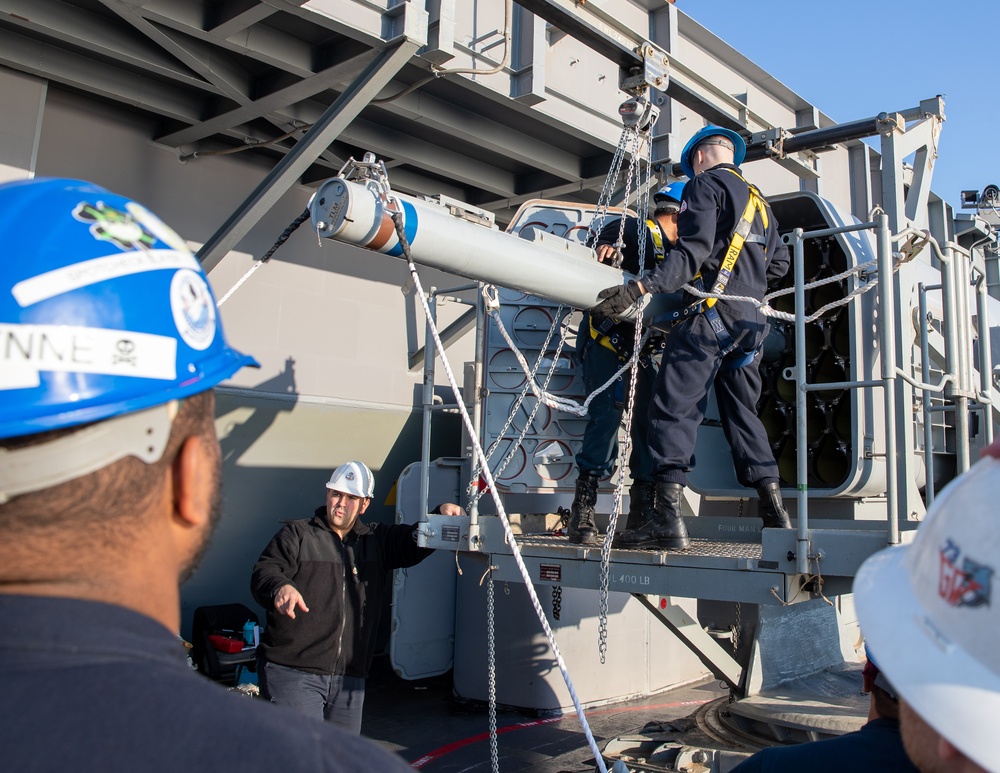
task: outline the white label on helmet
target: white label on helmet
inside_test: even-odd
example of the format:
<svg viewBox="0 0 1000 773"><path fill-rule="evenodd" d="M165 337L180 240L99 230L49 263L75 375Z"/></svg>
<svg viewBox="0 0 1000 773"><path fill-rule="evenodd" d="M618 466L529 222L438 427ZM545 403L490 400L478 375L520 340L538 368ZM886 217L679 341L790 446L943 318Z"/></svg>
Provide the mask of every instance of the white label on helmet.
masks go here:
<svg viewBox="0 0 1000 773"><path fill-rule="evenodd" d="M192 270L178 270L171 283L171 306L176 326L181 337L191 348L201 351L209 347L214 340L216 329L216 306L207 284L200 273Z"/></svg>
<svg viewBox="0 0 1000 773"><path fill-rule="evenodd" d="M176 379L176 340L171 337L102 328L53 325L0 324L0 389L24 388L38 385L38 371L53 371L73 373L89 373L169 380ZM28 377L33 373L33 384Z"/></svg>
<svg viewBox="0 0 1000 773"><path fill-rule="evenodd" d="M58 295L100 282L123 276L157 270L172 269L198 269L199 263L187 248L183 250L170 250L156 249L128 251L89 260L44 273L17 283L12 289L12 294L22 308Z"/></svg>
<svg viewBox="0 0 1000 773"><path fill-rule="evenodd" d="M0 368L0 390L7 390L27 388L33 388L40 385L40 379L38 371L31 368L7 367L5 362L4 367Z"/></svg>

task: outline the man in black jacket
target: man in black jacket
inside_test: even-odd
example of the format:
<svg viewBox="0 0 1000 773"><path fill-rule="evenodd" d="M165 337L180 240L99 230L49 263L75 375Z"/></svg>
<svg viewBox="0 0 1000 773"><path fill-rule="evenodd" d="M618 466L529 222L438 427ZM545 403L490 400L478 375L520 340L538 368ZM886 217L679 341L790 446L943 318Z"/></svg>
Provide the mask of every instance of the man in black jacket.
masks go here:
<svg viewBox="0 0 1000 773"><path fill-rule="evenodd" d="M781 498L777 467L764 429L755 411L760 392L759 354L769 326L760 310L749 302L702 300L692 295L690 311L668 336L650 411L650 448L654 461L656 485L655 516L642 526L621 534L622 547L686 549L690 543L680 510L688 472L693 468L696 436L707 406L709 392L714 384L723 429L732 450L736 476L743 486L757 488L764 527L791 528ZM686 186L678 219L678 243L647 276L600 292L601 302L590 311L595 317L619 315L647 292L673 292L688 284L699 285L714 296L735 295L763 299L769 284L781 278L789 268L789 254L780 239L774 217L758 190L744 179L738 165L745 157L746 145L739 133L711 125L694 134L681 153L682 170L692 179Z"/></svg>
<svg viewBox="0 0 1000 773"><path fill-rule="evenodd" d="M366 680L373 660L378 622L388 582L388 570L415 566L433 551L416 545L416 524L394 525L362 523L358 518L368 509L374 490L374 479L369 467L357 460L338 466L327 484L326 504L311 519L291 521L283 527L264 550L252 571L251 590L256 601L267 610L267 622L258 651L258 678L265 698L334 723L351 734L360 735ZM462 510L453 504L439 507L444 514L460 514Z"/></svg>

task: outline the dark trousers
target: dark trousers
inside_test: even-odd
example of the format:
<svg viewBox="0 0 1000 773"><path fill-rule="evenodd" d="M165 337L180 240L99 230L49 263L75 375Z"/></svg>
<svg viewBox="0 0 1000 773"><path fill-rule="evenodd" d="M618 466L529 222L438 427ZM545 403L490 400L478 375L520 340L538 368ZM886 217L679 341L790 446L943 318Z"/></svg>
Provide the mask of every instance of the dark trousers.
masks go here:
<svg viewBox="0 0 1000 773"><path fill-rule="evenodd" d="M613 472L618 455L618 434L630 385L631 373L627 370L621 377L622 390L616 390L615 384L595 397L589 406L588 419L580 451L575 457L579 472L606 478ZM629 471L633 481L653 481L653 460L650 454L648 432L648 413L655 375L655 361L645 367L639 366L632 421ZM616 353L590 339L584 345L582 352L582 365L585 388L589 394L605 383L623 364ZM616 405L616 391L620 401Z"/></svg>
<svg viewBox="0 0 1000 773"><path fill-rule="evenodd" d="M745 367L732 367L763 340L766 329L763 320L731 325L730 334L741 344L738 350L723 358L715 332L702 314L677 324L668 336L650 408L650 448L656 480L687 485L687 476L695 464L694 452L697 432L706 412L710 390L714 386L723 430L731 448L737 478L742 485L750 487L767 480L778 480L778 472L765 430L756 413L756 405L760 395L759 355Z"/></svg>
<svg viewBox="0 0 1000 773"><path fill-rule="evenodd" d="M361 732L362 714L365 692L365 678L339 675L314 674L258 659L258 679L263 697L275 704L286 706L301 713L330 722L350 734L359 736Z"/></svg>

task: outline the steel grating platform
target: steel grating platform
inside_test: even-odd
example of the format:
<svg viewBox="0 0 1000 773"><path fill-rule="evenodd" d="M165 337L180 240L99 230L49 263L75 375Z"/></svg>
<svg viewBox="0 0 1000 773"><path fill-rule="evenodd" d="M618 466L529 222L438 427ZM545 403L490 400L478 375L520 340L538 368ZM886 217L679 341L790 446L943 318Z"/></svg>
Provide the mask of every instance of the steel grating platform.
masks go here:
<svg viewBox="0 0 1000 773"><path fill-rule="evenodd" d="M813 521L802 542L796 530L761 529L759 518L716 517L690 517L685 519L692 540L689 550L625 549L611 548L607 572L607 586L609 591L775 605L795 603L850 592L856 571L868 556L886 546L887 534L884 523L868 521ZM595 589L603 587L602 544L587 546L574 544L561 534L542 531L515 535L515 543L533 584ZM422 531L421 544L443 550L489 554L496 581L523 582L522 576L497 516L480 516L474 525L469 518L431 515ZM807 550L809 572L798 572L797 551Z"/></svg>
<svg viewBox="0 0 1000 773"><path fill-rule="evenodd" d="M692 538L690 548L685 550L637 549L624 549L612 547L612 560L625 560L625 557L635 555L637 559L648 554L658 555L663 552L668 556L689 556L731 558L760 559L762 545L758 542L719 542L704 538ZM516 541L522 552L535 548L560 548L574 551L601 551L605 537L601 536L596 546L582 546L570 542L566 536L558 534L529 534L516 536Z"/></svg>

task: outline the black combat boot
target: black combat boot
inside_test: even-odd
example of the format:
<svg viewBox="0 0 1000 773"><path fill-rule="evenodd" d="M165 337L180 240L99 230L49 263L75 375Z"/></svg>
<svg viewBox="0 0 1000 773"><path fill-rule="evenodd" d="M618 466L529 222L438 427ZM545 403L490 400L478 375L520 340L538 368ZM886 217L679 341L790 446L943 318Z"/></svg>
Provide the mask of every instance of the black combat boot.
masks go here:
<svg viewBox="0 0 1000 773"><path fill-rule="evenodd" d="M657 482L655 490L655 507L652 518L637 528L622 533L619 538L619 543L622 548L644 548L687 549L690 544L685 524L681 516L681 506L684 486L676 483Z"/></svg>
<svg viewBox="0 0 1000 773"><path fill-rule="evenodd" d="M590 545L596 545L598 541L599 531L596 525L596 518L595 509L599 480L599 476L587 473L581 472L576 482L576 492L571 507L571 516L567 529L567 535L571 543Z"/></svg>
<svg viewBox="0 0 1000 773"><path fill-rule="evenodd" d="M655 510L655 484L650 481L634 481L629 490L630 502L625 530L635 530L654 518Z"/></svg>
<svg viewBox="0 0 1000 773"><path fill-rule="evenodd" d="M779 482L772 482L756 486L759 498L759 514L763 522L763 528L774 528L791 529L792 525L789 517L783 505Z"/></svg>

